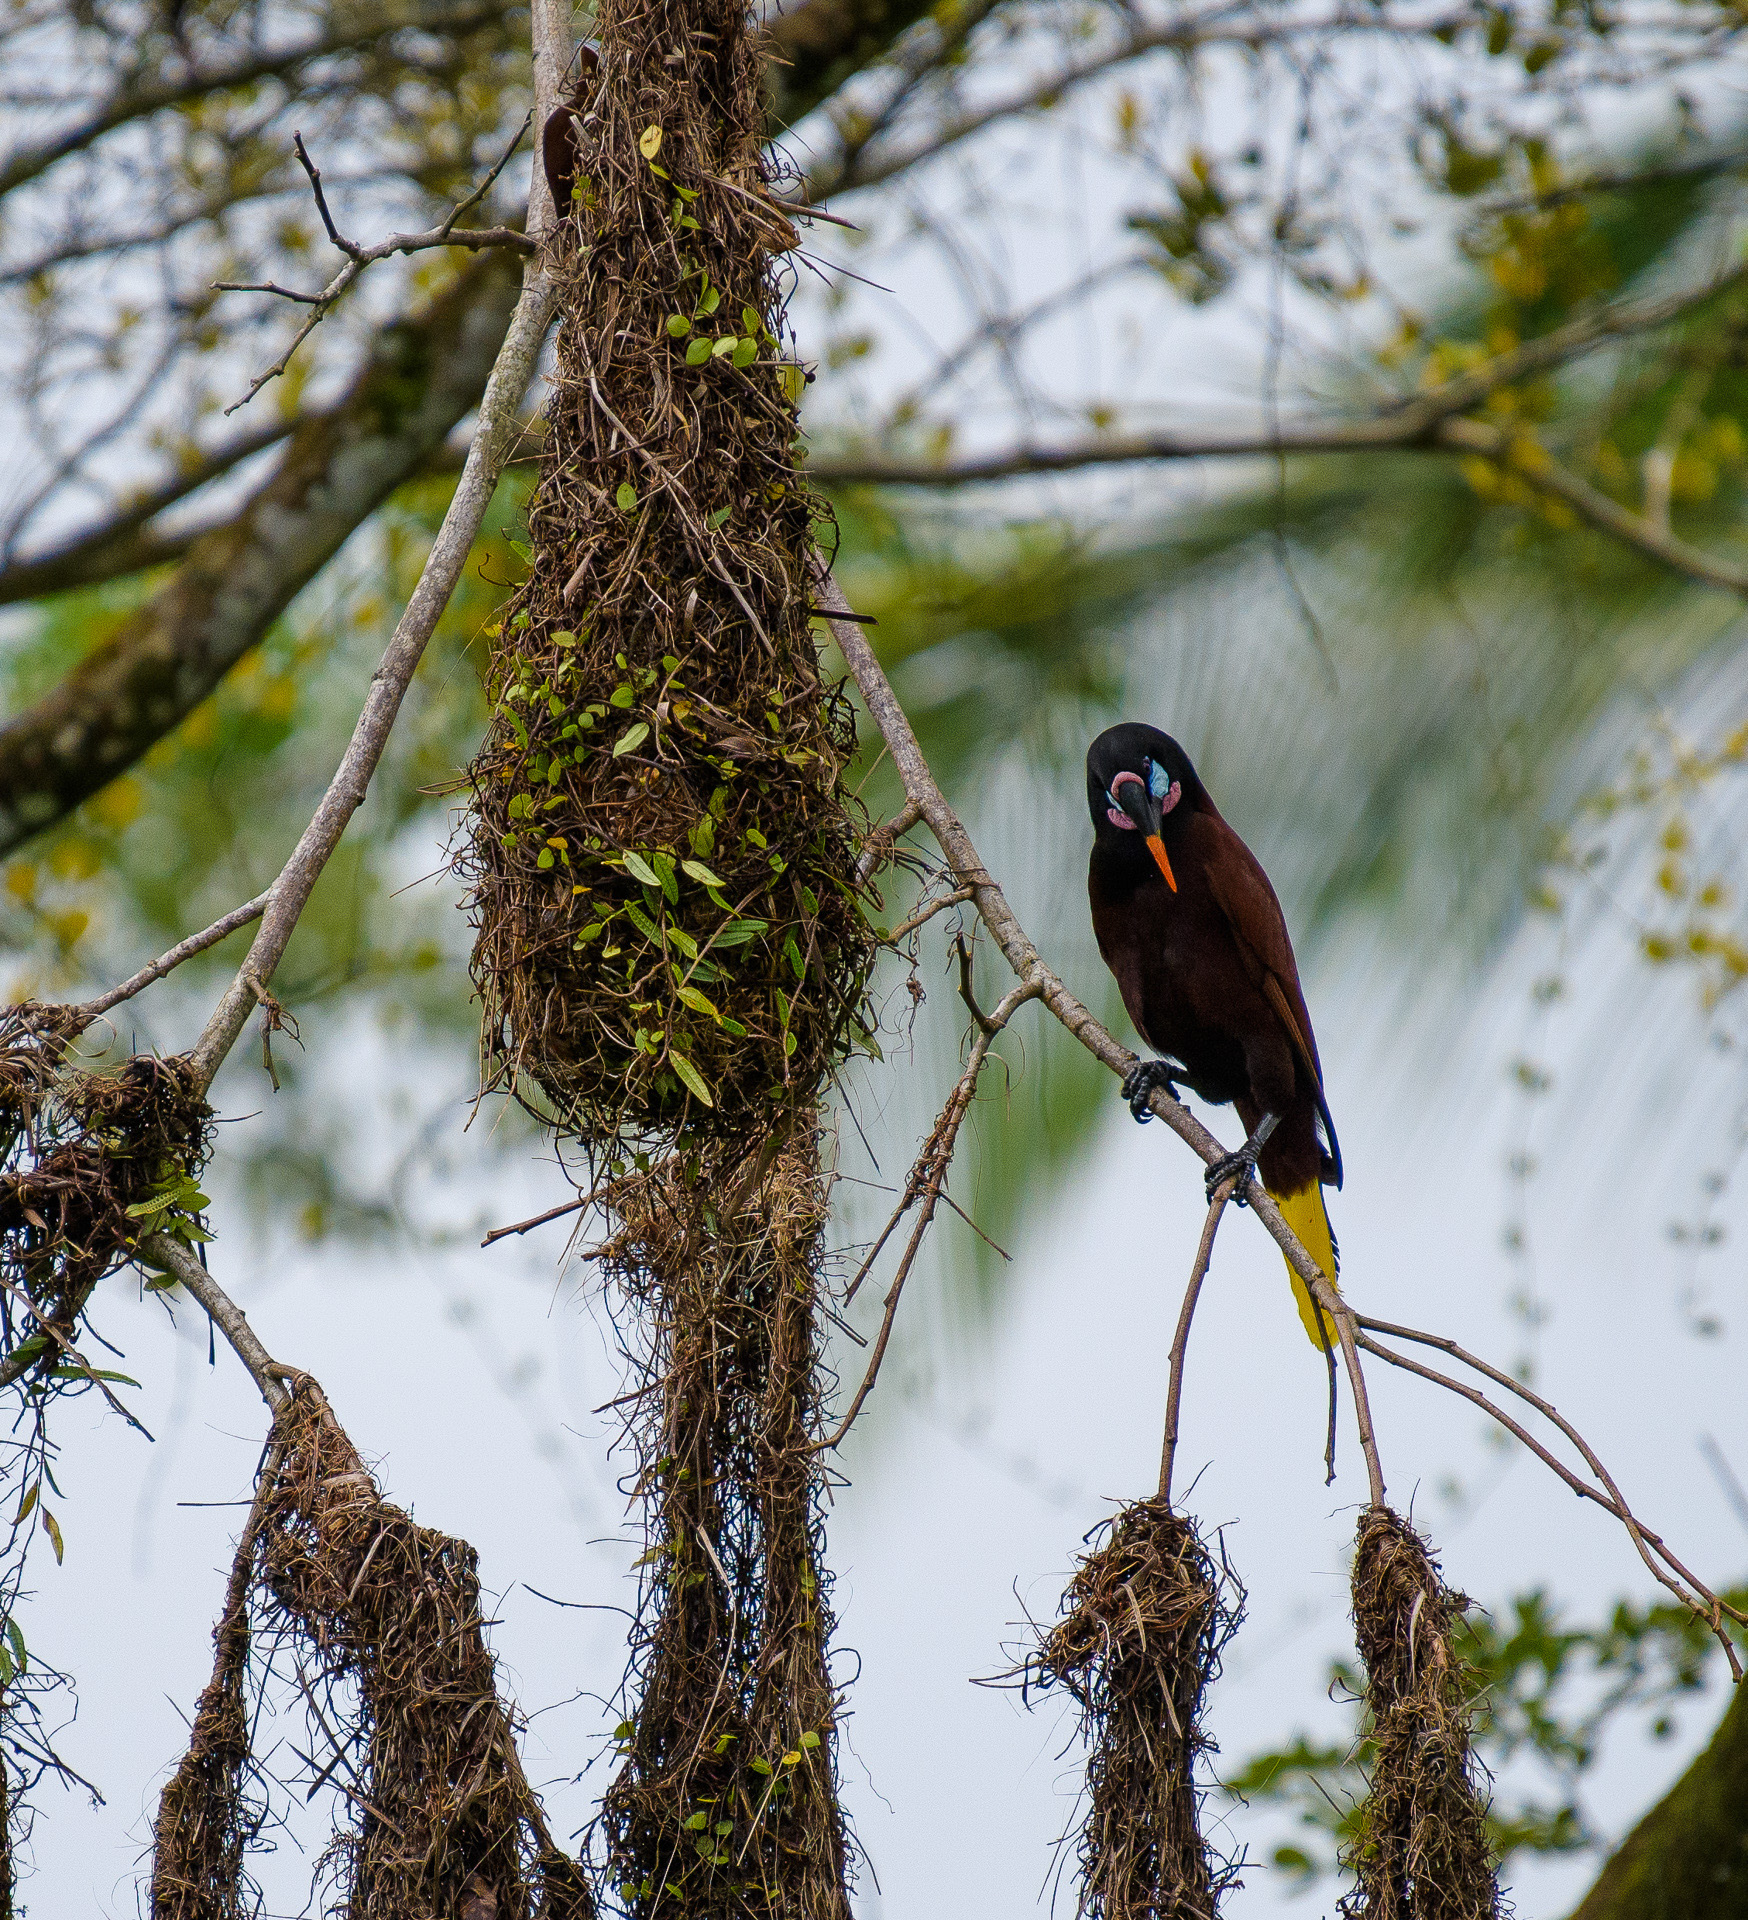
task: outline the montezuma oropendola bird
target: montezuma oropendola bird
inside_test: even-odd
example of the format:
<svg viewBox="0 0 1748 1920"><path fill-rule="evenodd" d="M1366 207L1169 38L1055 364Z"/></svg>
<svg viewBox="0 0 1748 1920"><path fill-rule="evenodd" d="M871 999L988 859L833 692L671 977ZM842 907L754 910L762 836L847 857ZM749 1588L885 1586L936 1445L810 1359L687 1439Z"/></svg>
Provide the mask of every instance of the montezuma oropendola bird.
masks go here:
<svg viewBox="0 0 1748 1920"><path fill-rule="evenodd" d="M1306 1249L1334 1282L1339 1259L1320 1188L1343 1184L1340 1149L1323 1091L1320 1062L1284 916L1262 866L1217 809L1180 744L1152 726L1127 722L1101 733L1087 752L1087 790L1095 834L1088 875L1094 933L1138 1033L1163 1059L1140 1062L1123 1085L1137 1121L1152 1118L1146 1101L1153 1087L1164 1087L1177 1099L1180 1082L1212 1104L1233 1103L1247 1131L1244 1145L1208 1170L1207 1191L1238 1172L1234 1198L1241 1204L1253 1169ZM1295 1274L1292 1285L1307 1332L1321 1350L1334 1332Z"/></svg>

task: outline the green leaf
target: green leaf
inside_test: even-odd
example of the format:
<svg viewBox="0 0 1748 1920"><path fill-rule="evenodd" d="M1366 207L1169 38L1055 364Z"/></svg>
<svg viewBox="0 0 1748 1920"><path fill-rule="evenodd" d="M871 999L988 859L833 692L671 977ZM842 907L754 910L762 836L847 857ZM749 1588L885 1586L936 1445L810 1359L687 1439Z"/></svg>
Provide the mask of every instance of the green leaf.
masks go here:
<svg viewBox="0 0 1748 1920"><path fill-rule="evenodd" d="M670 925L668 929L668 939L688 960L696 961L698 956L698 946L696 940L688 931L676 925Z"/></svg>
<svg viewBox="0 0 1748 1920"><path fill-rule="evenodd" d="M638 721L619 738L612 751L613 758L635 750L650 734L649 724Z"/></svg>
<svg viewBox="0 0 1748 1920"><path fill-rule="evenodd" d="M667 330L670 336L677 339L685 336L691 331L692 321L678 312L669 316L666 323Z"/></svg>
<svg viewBox="0 0 1748 1920"><path fill-rule="evenodd" d="M678 987L677 992L678 998L686 1005L695 1011L703 1013L717 1021L721 1020L720 1012L704 993L690 984L685 984Z"/></svg>
<svg viewBox="0 0 1748 1920"><path fill-rule="evenodd" d="M752 364L758 354L758 344L756 338L742 337L733 348L732 359L735 368L744 369Z"/></svg>
<svg viewBox="0 0 1748 1920"><path fill-rule="evenodd" d="M34 1482L24 1496L13 1524L16 1528L25 1522L36 1505L40 1492L40 1480Z"/></svg>
<svg viewBox="0 0 1748 1920"><path fill-rule="evenodd" d="M685 1829L689 1831L703 1831L709 1823L709 1817L707 1812L701 1810L688 1817L684 1823Z"/></svg>
<svg viewBox="0 0 1748 1920"><path fill-rule="evenodd" d="M44 1506L41 1510L42 1527L50 1538L58 1565L64 1562L64 1542L60 1528L51 1512Z"/></svg>
<svg viewBox="0 0 1748 1920"><path fill-rule="evenodd" d="M634 852L627 852L622 857L622 863L626 871L641 883L651 887L659 887L661 883L657 872L641 854Z"/></svg>
<svg viewBox="0 0 1748 1920"><path fill-rule="evenodd" d="M551 869L555 863L555 857L551 849L543 849L537 859L537 868L543 870Z"/></svg>
<svg viewBox="0 0 1748 1920"><path fill-rule="evenodd" d="M714 944L719 948L743 945L758 937L767 931L768 923L764 920L735 918L729 921L716 936Z"/></svg>
<svg viewBox="0 0 1748 1920"><path fill-rule="evenodd" d="M749 305L742 308L743 332L756 340L761 333L763 324L759 313Z"/></svg>
<svg viewBox="0 0 1748 1920"><path fill-rule="evenodd" d="M693 1094L707 1107L714 1108L714 1101L708 1086L701 1073L685 1055L670 1047L669 1059L679 1077Z"/></svg>
<svg viewBox="0 0 1748 1920"><path fill-rule="evenodd" d="M128 1206L125 1210L127 1216L134 1218L149 1218L176 1204L177 1195L173 1192L156 1195L151 1198Z"/></svg>
<svg viewBox="0 0 1748 1920"><path fill-rule="evenodd" d="M707 525L711 531L719 529L731 516L733 510L731 505L726 505L712 511L707 517Z"/></svg>
<svg viewBox="0 0 1748 1920"><path fill-rule="evenodd" d="M733 335L727 335L716 339L711 348L711 357L722 358L735 352L739 344L737 337Z"/></svg>
<svg viewBox="0 0 1748 1920"><path fill-rule="evenodd" d="M661 936L655 924L642 908L635 904L627 902L625 909L626 915L651 944L660 944Z"/></svg>
<svg viewBox="0 0 1748 1920"><path fill-rule="evenodd" d="M701 315L712 315L718 310L721 300L720 289L707 285L699 300L698 311Z"/></svg>
<svg viewBox="0 0 1748 1920"><path fill-rule="evenodd" d="M8 1619L6 1633L19 1672L25 1672L28 1668L28 1660L25 1640L20 1627L16 1620Z"/></svg>
<svg viewBox="0 0 1748 1920"><path fill-rule="evenodd" d="M800 1737L800 1745L805 1749L810 1750L817 1749L820 1745L820 1737L818 1733L811 1731L806 1731Z"/></svg>
<svg viewBox="0 0 1748 1920"><path fill-rule="evenodd" d="M708 886L721 886L725 883L698 859L687 859L680 863L681 869L690 877Z"/></svg>
<svg viewBox="0 0 1748 1920"><path fill-rule="evenodd" d="M661 887L670 904L677 904L678 889L673 855L659 851L652 854L651 863L655 869Z"/></svg>
<svg viewBox="0 0 1748 1920"><path fill-rule="evenodd" d="M702 366L711 356L712 343L707 338L697 337L690 342L687 348L685 358L688 365L694 367Z"/></svg>
<svg viewBox="0 0 1748 1920"><path fill-rule="evenodd" d="M615 496L616 502L621 511L630 512L638 506L638 495L636 489L629 481L619 483Z"/></svg>

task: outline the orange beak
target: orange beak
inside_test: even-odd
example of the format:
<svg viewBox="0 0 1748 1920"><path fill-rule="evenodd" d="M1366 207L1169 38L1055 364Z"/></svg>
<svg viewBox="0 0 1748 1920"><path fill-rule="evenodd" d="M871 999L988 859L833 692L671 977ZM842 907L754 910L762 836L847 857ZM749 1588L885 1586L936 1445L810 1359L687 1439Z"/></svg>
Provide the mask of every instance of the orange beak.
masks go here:
<svg viewBox="0 0 1748 1920"><path fill-rule="evenodd" d="M1158 832L1148 835L1145 842L1168 885L1174 893L1178 890L1169 860L1161 838Z"/></svg>

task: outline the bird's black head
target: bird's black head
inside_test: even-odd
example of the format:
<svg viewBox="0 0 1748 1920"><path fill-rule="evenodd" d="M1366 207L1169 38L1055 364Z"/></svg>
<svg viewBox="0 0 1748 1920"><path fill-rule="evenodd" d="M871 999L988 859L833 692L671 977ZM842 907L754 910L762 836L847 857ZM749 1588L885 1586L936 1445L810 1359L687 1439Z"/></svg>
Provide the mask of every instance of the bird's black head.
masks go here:
<svg viewBox="0 0 1748 1920"><path fill-rule="evenodd" d="M1096 738L1086 754L1088 800L1097 838L1108 843L1122 843L1126 835L1136 836L1130 844L1149 853L1174 892L1177 887L1167 849L1205 796L1189 757L1175 740L1152 726L1130 722L1110 728Z"/></svg>

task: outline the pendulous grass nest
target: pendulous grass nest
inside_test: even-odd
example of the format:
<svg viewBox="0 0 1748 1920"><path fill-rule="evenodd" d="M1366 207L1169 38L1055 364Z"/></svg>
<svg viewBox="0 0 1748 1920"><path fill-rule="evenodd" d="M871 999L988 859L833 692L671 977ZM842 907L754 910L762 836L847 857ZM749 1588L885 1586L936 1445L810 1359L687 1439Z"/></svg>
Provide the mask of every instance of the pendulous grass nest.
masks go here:
<svg viewBox="0 0 1748 1920"><path fill-rule="evenodd" d="M226 1920L250 1911L243 1859L261 1816L242 1789L250 1768L248 1717L250 1645L269 1649L256 1689L276 1662L293 1672L311 1713L312 1753L328 1752L315 1786L333 1780L353 1814L324 1859L339 1886L334 1909L348 1920L594 1920L592 1892L580 1867L555 1847L517 1754L513 1715L497 1692L495 1663L486 1640L475 1554L466 1542L423 1527L385 1499L313 1381L302 1377L275 1422L267 1467L238 1551L218 1628L216 1670L197 1711L189 1753L162 1797L155 1835L152 1920Z"/></svg>
<svg viewBox="0 0 1748 1920"><path fill-rule="evenodd" d="M859 820L842 780L856 741L850 703L824 676L811 624L811 583L822 514L803 485L794 444L802 371L784 345L782 262L797 233L768 191L757 53L731 0L627 6L607 0L596 16L602 54L589 53L549 160L565 217L551 253L562 306L539 481L529 506L530 570L493 631L486 680L495 718L471 772L474 821L461 866L470 881L488 1080L542 1089L561 1127L586 1139L737 1133L750 1115L809 1103L844 1051L866 1036L860 1002L873 950L854 869Z"/></svg>
<svg viewBox="0 0 1748 1920"><path fill-rule="evenodd" d="M1211 1853L1199 1828L1204 1791L1194 1778L1198 1759L1213 1746L1201 1725L1202 1700L1242 1614L1242 1595L1227 1597L1236 1582L1215 1564L1190 1521L1157 1497L1125 1507L1103 1530L1107 1535L1082 1561L1064 1594L1062 1616L1028 1664L1032 1684L1064 1686L1079 1706L1088 1747L1087 1810L1077 1845L1081 1884L1079 1911L1101 1920L1210 1920L1237 1870Z"/></svg>
<svg viewBox="0 0 1748 1920"><path fill-rule="evenodd" d="M617 1230L598 1256L650 1343L638 1356L644 1382L628 1400L627 1430L645 1500L646 1551L625 1691L631 1709L618 1731L623 1764L605 1795L601 1820L609 1867L626 1910L642 1920L689 1916L848 1920L848 1839L834 1784L838 1696L827 1666L833 1619L823 1554L816 1314L824 1207L812 1124L774 1151L724 1149L617 1182L609 1202Z"/></svg>
<svg viewBox="0 0 1748 1920"><path fill-rule="evenodd" d="M1503 1908L1486 1834L1486 1806L1470 1747L1470 1679L1453 1646L1454 1624L1470 1603L1447 1587L1426 1544L1409 1525L1387 1509L1372 1507L1361 1518L1352 1583L1356 1641L1367 1671L1365 1700L1376 1754L1358 1836L1344 1860L1358 1882L1340 1909L1351 1920L1495 1920Z"/></svg>
<svg viewBox="0 0 1748 1920"><path fill-rule="evenodd" d="M211 1113L181 1060L138 1055L113 1072L86 1072L68 1064L69 1047L83 1023L72 1010L23 1005L0 1013L0 1210L0 1339L9 1376L54 1377L92 1289L144 1233L161 1226L194 1237L205 1198L195 1183L210 1146Z"/></svg>

